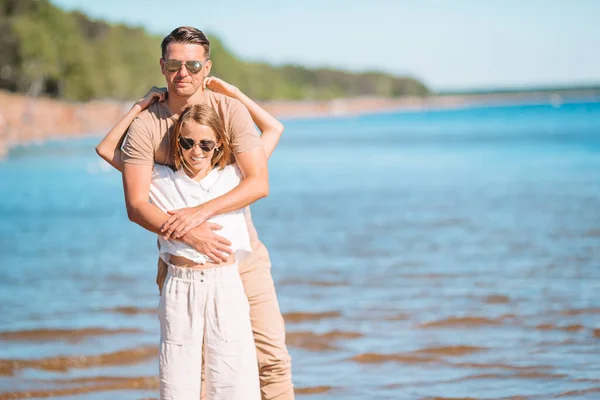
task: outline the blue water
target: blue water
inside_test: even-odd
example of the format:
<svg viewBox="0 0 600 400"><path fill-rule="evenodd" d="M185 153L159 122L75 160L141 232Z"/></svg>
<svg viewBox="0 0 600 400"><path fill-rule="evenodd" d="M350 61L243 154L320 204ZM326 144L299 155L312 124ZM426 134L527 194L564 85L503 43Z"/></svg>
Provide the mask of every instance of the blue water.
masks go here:
<svg viewBox="0 0 600 400"><path fill-rule="evenodd" d="M581 102L554 106L534 105L287 121L285 134L270 162L271 195L253 206L253 217L261 238L270 250L281 308L285 315L298 395L322 387L311 399L507 398L600 397L600 231L600 102ZM151 310L158 302L155 284L156 250L154 236L126 219L120 175L107 167L93 152L96 138L17 147L0 164L0 253L4 262L0 272L0 332L79 328L136 329L140 332L85 336L80 339L0 340L0 359L42 360L49 357L93 355L157 345L159 324L152 312L125 314L114 311L117 306ZM152 357L130 365L100 365L55 371L32 364L0 376L0 393L51 389L71 384L66 380L79 377L156 376L157 364ZM136 399L158 395L152 390L127 390L66 397ZM297 312L330 314L301 321L292 316ZM317 335L330 332L340 339L325 339Z"/></svg>

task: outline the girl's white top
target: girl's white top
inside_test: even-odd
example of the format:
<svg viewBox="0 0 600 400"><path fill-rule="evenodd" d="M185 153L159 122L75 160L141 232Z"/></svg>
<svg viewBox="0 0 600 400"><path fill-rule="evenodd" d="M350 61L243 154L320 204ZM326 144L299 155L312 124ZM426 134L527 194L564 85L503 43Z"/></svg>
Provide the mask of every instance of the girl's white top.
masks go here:
<svg viewBox="0 0 600 400"><path fill-rule="evenodd" d="M187 176L183 170L175 171L166 165L154 164L150 190L150 199L156 206L164 212L189 207L193 207L225 194L234 188L241 182L242 176L240 171L236 164L229 165L220 170L216 168L200 181L196 181ZM229 240L237 261L241 261L251 253L250 239L243 209L240 209L229 213L218 215L207 221L221 225L223 229L215 231L215 233ZM169 262L169 255L175 255L184 257L198 263L211 262L207 256L178 240L165 240L159 235L159 255L165 262Z"/></svg>

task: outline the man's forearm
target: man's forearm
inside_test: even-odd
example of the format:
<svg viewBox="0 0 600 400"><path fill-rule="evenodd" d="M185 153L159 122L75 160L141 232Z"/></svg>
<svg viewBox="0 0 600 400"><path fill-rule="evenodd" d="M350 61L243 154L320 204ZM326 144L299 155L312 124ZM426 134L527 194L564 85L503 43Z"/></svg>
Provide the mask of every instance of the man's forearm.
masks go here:
<svg viewBox="0 0 600 400"><path fill-rule="evenodd" d="M144 228L156 234L161 234L160 227L165 223L169 216L166 214L153 204L148 202L137 204L127 205L127 211L129 219Z"/></svg>
<svg viewBox="0 0 600 400"><path fill-rule="evenodd" d="M160 228L168 218L168 215L160 210L156 205L149 203L149 195L151 187L152 165L141 165L124 163L123 176L123 185L128 216L131 221L152 232L159 234Z"/></svg>
<svg viewBox="0 0 600 400"><path fill-rule="evenodd" d="M139 204L134 206L128 207L128 214L131 221L152 232L161 235L160 228L168 218L168 215L164 213L153 204L149 203ZM225 261L227 259L217 259L206 251L212 248L207 246L217 246L216 249L222 249L219 244L211 243L219 240L206 236L205 232L203 237L201 231L199 236L191 231L186 235L184 235L178 239L170 239L173 240L178 240L190 246L196 250L207 255L215 262ZM225 242L221 244L226 247L231 243Z"/></svg>
<svg viewBox="0 0 600 400"><path fill-rule="evenodd" d="M203 204L202 207L208 218L218 215L234 211L245 207L260 199L268 196L269 189L268 184L268 179L258 176L249 176L241 181L239 185L227 193L209 201Z"/></svg>

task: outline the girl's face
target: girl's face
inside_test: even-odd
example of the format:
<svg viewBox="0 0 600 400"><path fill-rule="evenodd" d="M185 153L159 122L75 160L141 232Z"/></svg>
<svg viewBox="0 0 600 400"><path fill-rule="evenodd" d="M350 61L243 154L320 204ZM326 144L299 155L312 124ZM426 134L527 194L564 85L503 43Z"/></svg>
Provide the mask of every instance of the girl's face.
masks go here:
<svg viewBox="0 0 600 400"><path fill-rule="evenodd" d="M219 145L215 132L208 126L199 124L193 121L190 121L183 124L179 139L179 145L181 149L184 160L194 173L210 170L212 167L211 162L216 149Z"/></svg>

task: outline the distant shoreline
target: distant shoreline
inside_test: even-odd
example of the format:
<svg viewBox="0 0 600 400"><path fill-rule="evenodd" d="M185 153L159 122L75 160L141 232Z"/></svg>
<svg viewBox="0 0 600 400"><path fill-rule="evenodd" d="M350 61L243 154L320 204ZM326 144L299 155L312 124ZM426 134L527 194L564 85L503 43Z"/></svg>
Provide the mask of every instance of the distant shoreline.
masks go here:
<svg viewBox="0 0 600 400"><path fill-rule="evenodd" d="M9 149L17 145L48 140L87 136L108 131L113 124L128 110L132 103L106 100L83 103L76 103L46 98L34 98L23 95L0 91L0 156L7 154ZM340 117L387 112L447 110L468 108L534 104L551 104L557 106L570 101L600 101L600 89L578 89L555 92L543 91L450 95L437 95L420 98L413 97L389 98L364 97L323 101L268 101L261 104L278 118L299 119L325 117Z"/></svg>

